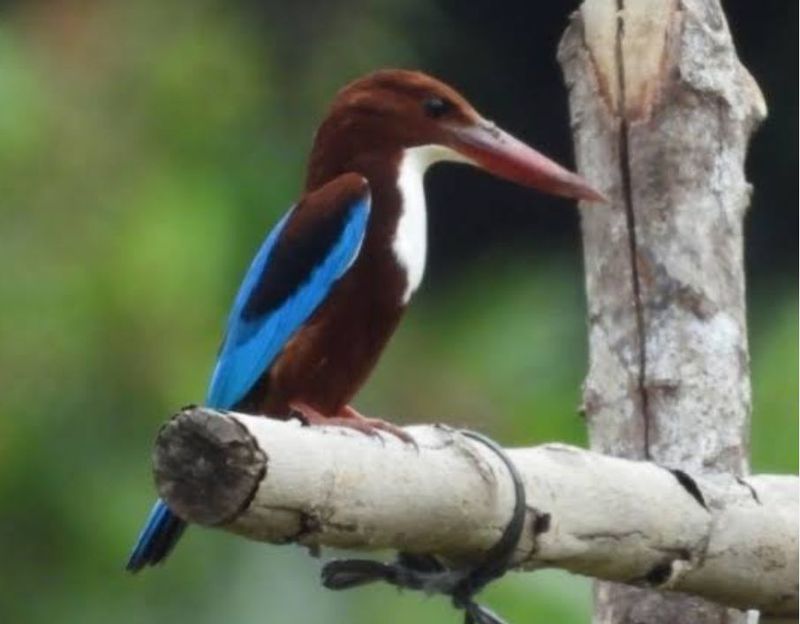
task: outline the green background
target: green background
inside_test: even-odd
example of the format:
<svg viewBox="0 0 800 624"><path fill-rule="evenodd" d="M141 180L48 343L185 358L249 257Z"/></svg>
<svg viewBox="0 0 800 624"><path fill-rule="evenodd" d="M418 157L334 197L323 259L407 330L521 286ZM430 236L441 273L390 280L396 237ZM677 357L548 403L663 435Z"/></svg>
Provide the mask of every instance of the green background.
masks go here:
<svg viewBox="0 0 800 624"><path fill-rule="evenodd" d="M461 621L444 600L373 587L336 595L318 587L318 563L299 548L260 545L209 530L191 529L167 566L132 577L122 572L125 559L153 498L149 458L154 433L176 407L202 399L227 308L240 276L268 227L297 196L311 134L330 97L343 82L375 67L400 65L490 75L486 66L455 67L459 52L483 45L469 19L447 23L454 3L357 2L266 4L144 0L137 2L7 2L0 14L0 255L4 272L0 284L0 622L215 622L392 623ZM577 411L586 363L585 311L578 229L573 214L548 245L549 227L572 208L561 202L561 215L537 212L537 244L493 242L465 252L451 241L481 242L473 235L433 228L431 276L356 405L368 414L402 422L442 421L481 429L508 445L528 445L551 439L585 445L585 429ZM754 396L752 452L754 471L797 472L797 251L768 243L797 213L795 178L782 202L760 207L756 256L769 258L750 266L748 295ZM513 622L588 622L589 581L557 572L510 575L485 592L485 601ZM791 162L796 156L796 122L780 118L793 107L777 101L777 124L789 138L769 145ZM435 171L431 211L446 210L447 185L464 178ZM510 93L518 108L507 116L525 116L526 99ZM561 32L569 9L566 5L548 32ZM568 140L566 122L554 125L563 142ZM547 63L553 65L554 41L547 41ZM522 193L516 201L537 202L539 196ZM762 177L775 194L768 168ZM554 106L564 107L561 88Z"/></svg>

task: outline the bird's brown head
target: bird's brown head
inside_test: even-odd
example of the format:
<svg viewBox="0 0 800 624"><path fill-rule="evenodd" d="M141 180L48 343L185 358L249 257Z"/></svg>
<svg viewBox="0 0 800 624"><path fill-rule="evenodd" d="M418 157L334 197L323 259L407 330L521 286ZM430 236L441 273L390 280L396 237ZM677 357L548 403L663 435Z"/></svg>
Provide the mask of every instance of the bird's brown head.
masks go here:
<svg viewBox="0 0 800 624"><path fill-rule="evenodd" d="M421 72L402 70L381 70L351 82L338 93L316 135L309 170L309 186L313 187L331 177L348 170L361 171L376 162L396 159L409 148L425 148L431 163L441 161L467 162L499 177L552 194L593 201L603 201L603 197L584 180L515 138L481 116L467 100L451 87Z"/></svg>

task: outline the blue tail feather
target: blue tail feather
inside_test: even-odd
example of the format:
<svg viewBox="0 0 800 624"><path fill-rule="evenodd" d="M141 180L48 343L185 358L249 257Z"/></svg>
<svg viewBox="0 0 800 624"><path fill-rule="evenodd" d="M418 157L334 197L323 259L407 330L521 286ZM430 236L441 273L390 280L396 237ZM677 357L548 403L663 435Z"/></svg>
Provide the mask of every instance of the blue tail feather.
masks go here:
<svg viewBox="0 0 800 624"><path fill-rule="evenodd" d="M142 530L126 566L127 571L136 572L148 565L158 564L166 558L181 536L187 524L171 512L164 502L159 499L153 507L145 525Z"/></svg>

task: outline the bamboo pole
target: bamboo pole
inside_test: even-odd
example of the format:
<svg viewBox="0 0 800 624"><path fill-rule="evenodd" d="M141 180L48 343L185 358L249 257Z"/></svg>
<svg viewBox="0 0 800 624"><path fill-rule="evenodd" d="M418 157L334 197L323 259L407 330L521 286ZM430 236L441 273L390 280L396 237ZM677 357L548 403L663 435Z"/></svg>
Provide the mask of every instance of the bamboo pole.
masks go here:
<svg viewBox="0 0 800 624"><path fill-rule="evenodd" d="M357 550L390 549L419 554L435 554L457 565L478 561L497 541L509 521L514 503L512 482L506 467L490 449L448 428L427 426L407 428L417 446L402 443L394 437L373 437L337 427L302 427L297 423L196 408L184 411L162 428L155 447L155 474L160 495L179 516L193 523L225 529L251 539L279 543L298 543L316 551L325 546ZM687 592L740 608L757 608L775 615L797 615L798 478L765 475L741 480L730 476L700 477L671 471L655 464L610 457L574 447L552 444L507 451L524 480L528 513L512 565L527 570L551 567L633 585Z"/></svg>

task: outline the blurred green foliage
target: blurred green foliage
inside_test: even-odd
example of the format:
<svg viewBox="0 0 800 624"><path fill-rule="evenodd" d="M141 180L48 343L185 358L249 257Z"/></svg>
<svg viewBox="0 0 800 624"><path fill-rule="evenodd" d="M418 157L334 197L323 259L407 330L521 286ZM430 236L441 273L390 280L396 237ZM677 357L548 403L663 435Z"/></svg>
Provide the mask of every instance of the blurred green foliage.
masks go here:
<svg viewBox="0 0 800 624"><path fill-rule="evenodd" d="M23 3L0 20L0 258L5 272L0 284L0 367L3 383L0 426L0 622L273 622L375 622L452 622L460 620L445 602L373 587L338 596L321 590L316 580L319 564L294 547L262 547L211 531L191 530L167 568L132 577L121 572L124 560L153 497L148 457L155 429L176 407L202 398L225 314L242 270L267 228L295 198L311 133L327 99L344 80L379 65L415 64L413 46L391 27L392 3L353 20L337 19L315 39L314 61L295 59L291 76L276 60L291 45L281 43L279 25L267 41L241 6L209 1ZM584 309L579 249L556 255L494 253L425 287L359 403L369 413L410 421L438 420L482 428L510 445L556 440L585 444L584 426L577 413L586 359ZM794 283L755 284L751 304L754 401L753 462L756 470L797 471L797 303ZM487 601L513 621L584 622L589 614L589 582L561 573L511 576L486 592Z"/></svg>

